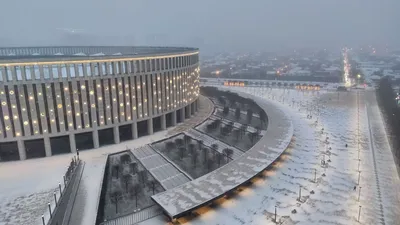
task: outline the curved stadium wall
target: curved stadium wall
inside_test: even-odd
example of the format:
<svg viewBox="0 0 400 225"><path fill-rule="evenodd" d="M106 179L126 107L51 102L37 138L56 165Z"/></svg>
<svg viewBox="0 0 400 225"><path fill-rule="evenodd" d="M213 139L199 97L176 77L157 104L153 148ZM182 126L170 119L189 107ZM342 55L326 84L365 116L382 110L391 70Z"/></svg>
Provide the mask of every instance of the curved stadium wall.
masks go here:
<svg viewBox="0 0 400 225"><path fill-rule="evenodd" d="M199 64L198 49L192 48L157 47L22 47L20 48L0 48L0 161L4 161L49 156L56 154L94 148L109 144L118 143L123 140L135 139L176 124L191 116L198 109L199 81Z"/></svg>

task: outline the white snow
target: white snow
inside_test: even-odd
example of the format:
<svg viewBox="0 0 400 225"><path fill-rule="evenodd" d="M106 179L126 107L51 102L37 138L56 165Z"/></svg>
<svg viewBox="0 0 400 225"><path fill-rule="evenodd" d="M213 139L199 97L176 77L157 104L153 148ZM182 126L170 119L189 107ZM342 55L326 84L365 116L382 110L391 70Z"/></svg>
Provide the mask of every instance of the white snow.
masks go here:
<svg viewBox="0 0 400 225"><path fill-rule="evenodd" d="M359 91L359 97L356 91L347 93L341 93L321 91L320 94L293 90L252 88L245 88L249 93L275 99L285 105L287 112L291 115L294 127L295 141L288 155L270 171L266 173L267 177L263 179L258 179L253 186L246 188L236 196L231 199L221 199L217 208L202 207L196 211L201 215L187 223L184 218L178 220L184 224L221 224L273 224L275 206L277 206L278 220L285 224L357 224L359 209L361 204L360 224L398 224L400 217L400 196L399 192L400 182L387 139L378 107L372 91ZM315 125L317 115L313 114L313 119L307 119L306 102L315 106L318 99L321 112ZM358 140L360 140L360 179L361 193L358 184ZM304 106L299 110L296 102L292 107L292 99L298 102L302 101ZM326 168L321 165L321 161L331 159ZM302 190L302 198L297 201L300 185ZM328 147L332 148L330 157L326 152ZM317 183L314 183L314 175L316 170ZM360 128L360 138L358 138L358 124ZM327 136L329 144L324 144ZM291 213L295 208L298 213ZM350 146L345 148L345 142ZM358 118L358 109L361 114ZM357 200L360 192L360 201ZM320 134L323 127L324 133ZM316 194L311 194L312 189Z"/></svg>
<svg viewBox="0 0 400 225"><path fill-rule="evenodd" d="M76 56L86 56L86 54L82 52L78 53L72 55Z"/></svg>
<svg viewBox="0 0 400 225"><path fill-rule="evenodd" d="M400 181L387 138L381 114L372 91L364 90L337 93L333 91L305 92L295 90L230 87L231 89L243 91L279 102L291 117L294 129L295 139L288 154L269 171L265 173L266 178L258 178L252 186L246 187L233 198L218 200L218 208L203 207L196 211L201 215L189 221L185 218L180 219L181 224L197 225L202 224L236 225L241 224L273 224L275 206L277 206L277 218L284 224L308 225L313 224L397 224L400 219ZM47 210L46 206L43 202L51 201L53 191L61 180L72 154L47 158L0 164L0 225L29 224L38 224L41 214ZM166 132L159 132L154 136L144 137L137 140L101 148L96 150L81 152L81 156L86 162L84 177L77 199L81 200L76 207L82 209L75 217L83 217L77 224L93 224L96 214L100 180L106 154L124 149L128 146L139 146L165 137ZM313 114L313 119L307 119L306 105L315 106L319 101L320 116ZM139 224L167 224L164 216L158 216ZM327 167L321 166L321 161L331 159ZM358 164L360 168L360 179L361 193L358 185ZM301 186L302 198L298 202L299 186ZM361 205L360 223L356 222ZM328 147L332 148L330 156L326 152ZM318 182L314 183L314 171ZM329 144L324 144L327 136ZM296 104L291 106L293 98ZM295 208L297 213L290 213ZM323 127L324 133L320 134ZM316 194L311 194L312 189Z"/></svg>
<svg viewBox="0 0 400 225"><path fill-rule="evenodd" d="M64 174L70 161L74 154L71 153L44 158L10 162L0 163L0 225L42 225L41 216L45 213L46 222L49 217L48 213L47 202L51 203L53 208L54 197L53 192L58 189L58 183L62 182ZM205 116L209 116L211 112L211 108L202 104L199 109L199 113L200 117L196 116L189 119L175 127L133 140L106 146L96 149L84 151L80 151L80 156L86 163L77 195L71 219L71 224L78 225L87 225L94 224L96 219L98 202L105 163L108 154L125 150L128 148L132 149L166 138L191 127L196 120L203 121ZM200 102L206 102L204 98L200 98Z"/></svg>

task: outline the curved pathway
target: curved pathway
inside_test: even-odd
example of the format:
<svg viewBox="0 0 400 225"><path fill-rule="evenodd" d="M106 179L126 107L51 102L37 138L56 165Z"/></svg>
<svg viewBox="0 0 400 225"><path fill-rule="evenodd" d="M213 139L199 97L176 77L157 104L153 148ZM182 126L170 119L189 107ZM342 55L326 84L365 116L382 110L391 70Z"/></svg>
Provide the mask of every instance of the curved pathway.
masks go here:
<svg viewBox="0 0 400 225"><path fill-rule="evenodd" d="M269 120L268 128L265 134L251 149L247 151L239 158L216 170L197 179L161 193L152 196L153 200L162 207L165 213L171 218L176 218L181 216L187 212L197 208L223 195L246 182L261 172L277 159L286 149L290 142L293 134L293 128L291 120L284 111L271 102L258 98L253 98L257 104L265 110L268 116ZM247 97L250 95L243 93L238 93Z"/></svg>

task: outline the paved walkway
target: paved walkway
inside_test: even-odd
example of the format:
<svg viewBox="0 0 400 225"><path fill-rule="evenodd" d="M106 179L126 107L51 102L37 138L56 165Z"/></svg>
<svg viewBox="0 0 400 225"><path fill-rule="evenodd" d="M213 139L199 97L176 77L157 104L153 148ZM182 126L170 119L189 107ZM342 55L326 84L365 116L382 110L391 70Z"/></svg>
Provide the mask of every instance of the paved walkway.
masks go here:
<svg viewBox="0 0 400 225"><path fill-rule="evenodd" d="M183 173L177 169L175 165L168 161L158 153L151 147L148 144L137 149L132 150L133 155L140 161L143 165L153 176L157 181L159 181L161 186L165 189L170 189L177 186L190 181L190 178Z"/></svg>

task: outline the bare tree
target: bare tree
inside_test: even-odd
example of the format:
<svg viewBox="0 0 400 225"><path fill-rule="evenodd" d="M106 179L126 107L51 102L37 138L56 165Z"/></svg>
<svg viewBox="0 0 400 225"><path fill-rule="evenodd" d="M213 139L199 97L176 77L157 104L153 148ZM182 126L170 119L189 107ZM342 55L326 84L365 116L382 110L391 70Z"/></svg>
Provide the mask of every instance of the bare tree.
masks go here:
<svg viewBox="0 0 400 225"><path fill-rule="evenodd" d="M225 116L226 117L229 113L229 107L227 106L226 105L223 109L223 116Z"/></svg>
<svg viewBox="0 0 400 225"><path fill-rule="evenodd" d="M157 182L154 178L152 178L148 181L148 184L152 189L153 196L155 193L155 189Z"/></svg>
<svg viewBox="0 0 400 225"><path fill-rule="evenodd" d="M232 157L233 153L233 150L229 148L225 148L224 150L223 148L223 152L226 157L228 163L230 161L228 160Z"/></svg>
<svg viewBox="0 0 400 225"><path fill-rule="evenodd" d="M194 153L195 151L196 153L196 148L195 144L192 143L188 145L188 149L190 154L193 155Z"/></svg>
<svg viewBox="0 0 400 225"><path fill-rule="evenodd" d="M252 120L253 114L253 113L252 109L248 109L247 112L247 123L250 124Z"/></svg>
<svg viewBox="0 0 400 225"><path fill-rule="evenodd" d="M109 196L112 203L115 204L115 213L118 214L118 204L119 202L122 198L122 191L118 188L117 188L111 192Z"/></svg>
<svg viewBox="0 0 400 225"><path fill-rule="evenodd" d="M132 179L132 176L129 174L125 174L121 177L123 178L124 185L125 183L126 192L128 192L128 186Z"/></svg>
<svg viewBox="0 0 400 225"><path fill-rule="evenodd" d="M188 135L184 135L184 142L187 147L188 145L189 143L190 145L192 138Z"/></svg>
<svg viewBox="0 0 400 225"><path fill-rule="evenodd" d="M219 148L218 144L215 143L211 145L211 148L217 151L218 151L218 147Z"/></svg>
<svg viewBox="0 0 400 225"><path fill-rule="evenodd" d="M194 151L192 154L192 159L194 167L196 167L197 163L198 155L197 151Z"/></svg>
<svg viewBox="0 0 400 225"><path fill-rule="evenodd" d="M240 136L241 136L241 131L239 129L235 129L233 132L233 134L235 138L235 139L233 140L238 141Z"/></svg>
<svg viewBox="0 0 400 225"><path fill-rule="evenodd" d="M180 147L184 145L184 143L183 139L179 138L175 139L175 141L176 147Z"/></svg>
<svg viewBox="0 0 400 225"><path fill-rule="evenodd" d="M116 178L119 179L120 165L118 164L113 166L113 171Z"/></svg>
<svg viewBox="0 0 400 225"><path fill-rule="evenodd" d="M203 143L204 145L204 141L202 140L197 140L198 150L201 150L202 148Z"/></svg>
<svg viewBox="0 0 400 225"><path fill-rule="evenodd" d="M259 117L262 124L265 124L266 122L267 116L264 110L260 109L259 113Z"/></svg>
<svg viewBox="0 0 400 225"><path fill-rule="evenodd" d="M205 147L203 149L202 147L203 157L203 163L207 163L208 159L208 155L209 149Z"/></svg>
<svg viewBox="0 0 400 225"><path fill-rule="evenodd" d="M174 142L170 141L169 141L167 142L166 142L165 146L166 150L170 151L176 148L176 144Z"/></svg>
<svg viewBox="0 0 400 225"><path fill-rule="evenodd" d="M212 158L208 158L207 165L208 172L210 172L212 169L213 163L214 165L214 160Z"/></svg>
<svg viewBox="0 0 400 225"><path fill-rule="evenodd" d="M140 170L139 172L139 176L142 183L143 184L145 184L147 180L148 176L146 175L148 175L146 170Z"/></svg>
<svg viewBox="0 0 400 225"><path fill-rule="evenodd" d="M138 206L138 195L142 190L142 186L140 184L136 183L137 184L134 184L130 190L131 196L134 196L135 198L135 203L137 209Z"/></svg>
<svg viewBox="0 0 400 225"><path fill-rule="evenodd" d="M131 172L132 174L136 174L138 169L138 165L137 162L132 162L131 164L130 162L130 166Z"/></svg>
<svg viewBox="0 0 400 225"><path fill-rule="evenodd" d="M240 108L236 108L235 113L235 117L237 121L239 121L241 116L241 112Z"/></svg>
<svg viewBox="0 0 400 225"><path fill-rule="evenodd" d="M218 100L221 105L225 105L226 103L225 99L221 96L220 97L219 95Z"/></svg>
<svg viewBox="0 0 400 225"><path fill-rule="evenodd" d="M184 147L180 147L179 150L180 155L180 159L182 160L185 154L186 150Z"/></svg>
<svg viewBox="0 0 400 225"><path fill-rule="evenodd" d="M120 156L120 160L121 164L127 164L131 162L131 158L129 154L128 153Z"/></svg>
<svg viewBox="0 0 400 225"><path fill-rule="evenodd" d="M221 163L221 159L222 160L224 156L222 154L218 153L216 155L216 159L218 167L220 167Z"/></svg>
<svg viewBox="0 0 400 225"><path fill-rule="evenodd" d="M254 144L255 141L258 135L256 135L258 134L254 132L250 132L248 135L249 138L252 144Z"/></svg>

